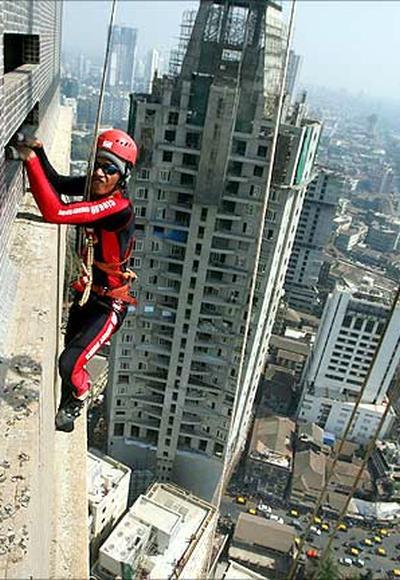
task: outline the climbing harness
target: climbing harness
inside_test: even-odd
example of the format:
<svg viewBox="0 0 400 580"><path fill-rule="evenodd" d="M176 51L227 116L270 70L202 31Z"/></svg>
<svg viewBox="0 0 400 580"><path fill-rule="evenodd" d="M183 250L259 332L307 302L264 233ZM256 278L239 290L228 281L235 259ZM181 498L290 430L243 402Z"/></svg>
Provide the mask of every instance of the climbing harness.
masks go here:
<svg viewBox="0 0 400 580"><path fill-rule="evenodd" d="M103 68L101 84L98 105L92 143L88 165L88 171L85 185L84 200L89 200L91 184L94 168L97 140L97 136L99 129L104 98L104 93L109 61L113 26L114 24L115 12L117 0L112 0L112 4L108 29L107 42ZM82 278L86 280L84 291L78 305L82 306L88 301L93 282L93 266L94 252L93 248L94 244L93 236L91 232L84 234L85 230L80 228L77 235L77 254L82 256L84 247L86 247L86 262L81 261Z"/></svg>

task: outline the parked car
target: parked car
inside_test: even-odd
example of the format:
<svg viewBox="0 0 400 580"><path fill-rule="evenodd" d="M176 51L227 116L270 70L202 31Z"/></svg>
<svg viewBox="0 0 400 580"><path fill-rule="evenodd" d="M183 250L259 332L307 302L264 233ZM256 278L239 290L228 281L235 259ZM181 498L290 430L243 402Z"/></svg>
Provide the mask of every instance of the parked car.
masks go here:
<svg viewBox="0 0 400 580"><path fill-rule="evenodd" d="M311 532L316 534L316 535L320 536L322 532L321 532L320 528L319 528L315 526L311 526L310 529Z"/></svg>
<svg viewBox="0 0 400 580"><path fill-rule="evenodd" d="M378 547L376 550L376 554L380 556L386 556L386 552L385 548L381 547Z"/></svg>
<svg viewBox="0 0 400 580"><path fill-rule="evenodd" d="M273 521L275 521L280 524L284 524L284 522L283 518L275 514L271 514L269 519Z"/></svg>
<svg viewBox="0 0 400 580"><path fill-rule="evenodd" d="M369 538L364 538L363 542L365 546L368 546L369 547L373 545L373 541Z"/></svg>
<svg viewBox="0 0 400 580"><path fill-rule="evenodd" d="M237 496L236 499L236 503L238 504L245 505L247 502L246 498L242 496Z"/></svg>
<svg viewBox="0 0 400 580"><path fill-rule="evenodd" d="M318 551L314 549L309 549L311 550L307 550L306 555L309 559L318 558Z"/></svg>
<svg viewBox="0 0 400 580"><path fill-rule="evenodd" d="M354 558L353 563L354 565L360 568L363 568L365 565L365 561L363 559L359 558L355 559Z"/></svg>
<svg viewBox="0 0 400 580"><path fill-rule="evenodd" d="M351 558L348 558L344 557L346 558L340 558L339 560L339 564L349 567L352 566L353 562Z"/></svg>
<svg viewBox="0 0 400 580"><path fill-rule="evenodd" d="M263 513L270 513L272 512L272 508L268 505L267 504L259 503L259 504L257 507L258 510Z"/></svg>
<svg viewBox="0 0 400 580"><path fill-rule="evenodd" d="M255 508L249 507L251 508L247 508L249 509L247 510L249 514L253 515L257 515L257 510Z"/></svg>

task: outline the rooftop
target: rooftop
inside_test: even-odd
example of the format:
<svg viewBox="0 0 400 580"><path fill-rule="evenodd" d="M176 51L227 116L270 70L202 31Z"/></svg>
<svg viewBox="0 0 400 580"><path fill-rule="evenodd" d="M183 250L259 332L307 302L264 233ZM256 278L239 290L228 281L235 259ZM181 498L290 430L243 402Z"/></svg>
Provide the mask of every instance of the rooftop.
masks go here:
<svg viewBox="0 0 400 580"><path fill-rule="evenodd" d="M87 460L88 462L88 494L89 502L93 504L100 503L105 496L114 488L116 487L123 477L131 471L130 468L105 455L101 454L96 450L92 449L88 454Z"/></svg>
<svg viewBox="0 0 400 580"><path fill-rule="evenodd" d="M171 484L165 484L155 483L146 494L139 497L100 549L100 553L103 553L113 560L132 566L136 559L141 555L141 561L148 578L155 579L169 577L175 572L179 563L185 560L185 555L190 554L202 537L205 530L211 522L216 512L214 506Z"/></svg>
<svg viewBox="0 0 400 580"><path fill-rule="evenodd" d="M291 448L292 437L295 430L295 423L286 417L273 416L259 418L255 420L250 445L250 454L253 459L261 460L270 463L274 463L283 467L289 467L292 457L292 446Z"/></svg>
<svg viewBox="0 0 400 580"><path fill-rule="evenodd" d="M293 546L296 533L294 528L285 524L281 524L261 517L245 513L241 513L236 526L233 539L246 544L255 545L259 548L261 547L283 553L288 553Z"/></svg>

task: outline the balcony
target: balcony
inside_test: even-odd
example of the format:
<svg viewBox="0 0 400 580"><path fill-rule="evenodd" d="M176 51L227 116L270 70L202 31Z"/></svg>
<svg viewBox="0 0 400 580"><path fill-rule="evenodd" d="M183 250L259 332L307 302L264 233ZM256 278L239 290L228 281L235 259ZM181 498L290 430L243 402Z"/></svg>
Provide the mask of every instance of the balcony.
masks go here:
<svg viewBox="0 0 400 580"><path fill-rule="evenodd" d="M152 353L169 356L171 352L171 347L168 347L161 345L153 343L142 343L136 346L136 350L142 352L146 351Z"/></svg>
<svg viewBox="0 0 400 580"><path fill-rule="evenodd" d="M201 424L203 418L199 415L194 414L190 413L184 411L182 417L181 422L181 426L186 425L197 425Z"/></svg>
<svg viewBox="0 0 400 580"><path fill-rule="evenodd" d="M227 254L236 255L238 252L237 248L233 248L229 241L225 239L220 239L214 236L212 242L211 251L215 251L220 253Z"/></svg>
<svg viewBox="0 0 400 580"><path fill-rule="evenodd" d="M130 399L135 401L140 402L151 405L158 406L162 408L164 404L164 397L156 394L157 395L130 395Z"/></svg>
<svg viewBox="0 0 400 580"><path fill-rule="evenodd" d="M248 271L242 268L238 268L233 266L224 264L217 260L210 258L208 266L208 269L218 271L229 274L234 274L244 276L248 276Z"/></svg>
<svg viewBox="0 0 400 580"><path fill-rule="evenodd" d="M135 371L132 371L131 374L133 376L141 379L147 382L148 381L153 381L157 382L164 383L166 382L168 377L168 373L161 372L157 371L146 371L139 370Z"/></svg>
<svg viewBox="0 0 400 580"><path fill-rule="evenodd" d="M130 420L130 424L138 426L141 427L149 427L153 429L158 430L160 429L160 419L156 419L148 417L143 417L139 418L135 418Z"/></svg>
<svg viewBox="0 0 400 580"><path fill-rule="evenodd" d="M210 392L216 393L221 391L221 387L220 385L205 383L201 380L196 377L191 370L191 374L189 376L188 385L189 387L193 387L199 390L212 391Z"/></svg>
<svg viewBox="0 0 400 580"><path fill-rule="evenodd" d="M192 357L192 360L202 362L208 365L213 365L221 367L227 366L230 362L228 360L222 357L215 356L204 353L194 353Z"/></svg>

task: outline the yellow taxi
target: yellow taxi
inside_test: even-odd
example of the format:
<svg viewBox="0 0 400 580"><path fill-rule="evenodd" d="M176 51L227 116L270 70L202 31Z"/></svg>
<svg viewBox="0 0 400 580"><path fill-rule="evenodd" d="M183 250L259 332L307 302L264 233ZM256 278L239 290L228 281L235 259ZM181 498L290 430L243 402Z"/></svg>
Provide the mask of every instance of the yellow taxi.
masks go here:
<svg viewBox="0 0 400 580"><path fill-rule="evenodd" d="M371 546L373 545L373 541L372 540L368 538L364 538L363 543L365 543L363 544L367 546Z"/></svg>
<svg viewBox="0 0 400 580"><path fill-rule="evenodd" d="M315 524L319 524L318 525L322 523L322 521L320 517L316 516L315 516L313 521L314 521Z"/></svg>
<svg viewBox="0 0 400 580"><path fill-rule="evenodd" d="M352 547L351 547L349 551L349 555L350 554L354 556L358 556L360 554L360 550L358 548Z"/></svg>
<svg viewBox="0 0 400 580"><path fill-rule="evenodd" d="M381 547L378 547L376 550L376 554L382 556L386 556L386 552L385 548Z"/></svg>
<svg viewBox="0 0 400 580"><path fill-rule="evenodd" d="M296 546L299 546L301 542L301 538L297 536L294 539L294 544L295 542Z"/></svg>
<svg viewBox="0 0 400 580"><path fill-rule="evenodd" d="M324 523L321 524L321 530L327 532L329 531L329 524L328 524L324 522Z"/></svg>
<svg viewBox="0 0 400 580"><path fill-rule="evenodd" d="M379 544L382 543L382 538L380 536L376 535L373 538L374 542Z"/></svg>
<svg viewBox="0 0 400 580"><path fill-rule="evenodd" d="M237 496L236 499L236 503L238 504L245 505L247 500L246 499L245 497L241 496Z"/></svg>
<svg viewBox="0 0 400 580"><path fill-rule="evenodd" d="M249 514L253 515L257 515L257 510L254 508L250 508L247 510Z"/></svg>
<svg viewBox="0 0 400 580"><path fill-rule="evenodd" d="M392 576L395 577L400 577L400 569L396 569L396 568L392 570Z"/></svg>
<svg viewBox="0 0 400 580"><path fill-rule="evenodd" d="M346 532L347 530L347 525L343 523L341 523L337 526L337 530L340 531Z"/></svg>
<svg viewBox="0 0 400 580"><path fill-rule="evenodd" d="M291 509L289 513L289 515L296 518L299 517L299 512L296 510L295 509Z"/></svg>
<svg viewBox="0 0 400 580"><path fill-rule="evenodd" d="M388 537L389 535L389 531L386 529L383 528L379 530L379 535L383 537Z"/></svg>

